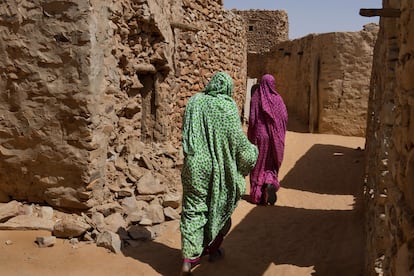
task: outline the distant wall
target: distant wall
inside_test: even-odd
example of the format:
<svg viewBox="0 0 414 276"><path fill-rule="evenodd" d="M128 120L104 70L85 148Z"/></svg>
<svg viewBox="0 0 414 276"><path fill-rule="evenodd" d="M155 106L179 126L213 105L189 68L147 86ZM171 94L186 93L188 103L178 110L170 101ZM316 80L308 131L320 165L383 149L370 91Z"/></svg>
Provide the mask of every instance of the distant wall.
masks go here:
<svg viewBox="0 0 414 276"><path fill-rule="evenodd" d="M399 17L382 17L380 21L380 30L378 39L375 49L374 62L369 99L366 152L366 228L367 234L366 275L414 275L414 269L414 99L414 31L412 27L414 23L414 3L410 1L383 0L383 7L398 9L402 12Z"/></svg>
<svg viewBox="0 0 414 276"><path fill-rule="evenodd" d="M309 132L329 133L352 136L365 136L365 131L368 99L373 49L378 29L377 25L367 25L361 32L328 33L316 35L309 35L303 38L279 43L270 52L258 54L248 53L248 77L253 78L260 78L265 72L275 75L278 92L283 96L290 114L295 116L303 123L309 126Z"/></svg>
<svg viewBox="0 0 414 276"><path fill-rule="evenodd" d="M232 10L236 13L240 15L244 18L247 37L248 44L247 51L249 52L260 53L269 51L277 44L288 39L289 26L288 21L288 15L286 11L280 10Z"/></svg>

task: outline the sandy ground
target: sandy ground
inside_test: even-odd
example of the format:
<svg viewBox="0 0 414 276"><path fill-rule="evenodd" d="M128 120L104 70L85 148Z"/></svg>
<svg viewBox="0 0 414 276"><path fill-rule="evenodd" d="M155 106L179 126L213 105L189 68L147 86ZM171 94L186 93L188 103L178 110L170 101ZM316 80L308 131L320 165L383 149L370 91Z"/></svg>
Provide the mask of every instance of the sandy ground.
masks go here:
<svg viewBox="0 0 414 276"><path fill-rule="evenodd" d="M278 191L278 200L275 207L259 207L241 200L233 216L233 226L223 244L227 256L215 263L210 263L206 260L194 270L194 275L290 275L294 276L309 275L362 275L364 251L362 196L363 176L363 151L365 140L361 138L312 134L288 131L285 156L280 175L282 188ZM118 275L179 275L181 263L180 246L180 235L177 221L166 223L157 240L150 242L142 242L126 248L119 254L114 254L92 244L81 243L73 246L66 240L59 240L55 246L48 248L38 248L34 243L35 237L50 234L40 231L0 231L0 275ZM5 244L7 240L13 241L10 245Z"/></svg>

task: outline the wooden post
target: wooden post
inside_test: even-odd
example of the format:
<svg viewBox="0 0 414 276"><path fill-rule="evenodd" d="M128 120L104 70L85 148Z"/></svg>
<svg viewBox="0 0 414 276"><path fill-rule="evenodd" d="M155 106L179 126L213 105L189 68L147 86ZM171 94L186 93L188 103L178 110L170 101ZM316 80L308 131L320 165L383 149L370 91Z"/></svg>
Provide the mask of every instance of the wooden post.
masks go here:
<svg viewBox="0 0 414 276"><path fill-rule="evenodd" d="M402 12L398 9L390 8L385 8L381 9L360 9L359 15L366 17L372 17L376 16L385 17L399 17L401 13Z"/></svg>

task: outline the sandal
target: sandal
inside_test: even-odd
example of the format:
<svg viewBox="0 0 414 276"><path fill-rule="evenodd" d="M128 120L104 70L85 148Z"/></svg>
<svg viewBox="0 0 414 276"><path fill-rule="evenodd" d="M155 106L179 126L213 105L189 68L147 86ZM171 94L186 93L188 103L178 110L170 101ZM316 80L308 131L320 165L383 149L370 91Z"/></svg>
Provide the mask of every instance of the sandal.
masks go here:
<svg viewBox="0 0 414 276"><path fill-rule="evenodd" d="M194 259L184 259L182 267L181 274L183 276L187 276L192 275L191 270L199 264L200 264L201 260L201 258L198 258Z"/></svg>
<svg viewBox="0 0 414 276"><path fill-rule="evenodd" d="M268 203L270 205L275 205L277 198L276 191L274 186L270 184L268 184L267 188L266 188L268 196L267 204Z"/></svg>
<svg viewBox="0 0 414 276"><path fill-rule="evenodd" d="M267 206L268 204L271 205L275 205L277 198L275 187L271 184L264 183L262 189L262 197L261 204Z"/></svg>

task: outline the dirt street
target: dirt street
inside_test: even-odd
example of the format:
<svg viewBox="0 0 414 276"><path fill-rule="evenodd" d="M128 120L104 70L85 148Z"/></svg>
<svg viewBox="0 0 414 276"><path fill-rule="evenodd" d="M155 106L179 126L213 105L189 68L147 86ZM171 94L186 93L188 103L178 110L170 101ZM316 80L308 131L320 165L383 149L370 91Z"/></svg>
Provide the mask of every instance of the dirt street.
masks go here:
<svg viewBox="0 0 414 276"><path fill-rule="evenodd" d="M278 193L278 200L275 207L257 207L242 199L233 216L233 227L223 244L226 254L222 260L212 264L206 260L194 270L194 275L290 275L294 276L309 275L362 275L364 247L363 229L364 225L362 207L364 138L302 133L289 131L287 137L285 157L280 174L282 188ZM43 275L89 275L179 275L181 263L180 246L180 235L178 221L171 221L164 225L160 236L152 242L142 242L127 247L119 254L114 254L92 244L83 243L72 245L66 240L59 240L55 246L48 248L38 248L34 242L36 236L50 234L42 231L0 231L0 275L17 275L22 276Z"/></svg>

